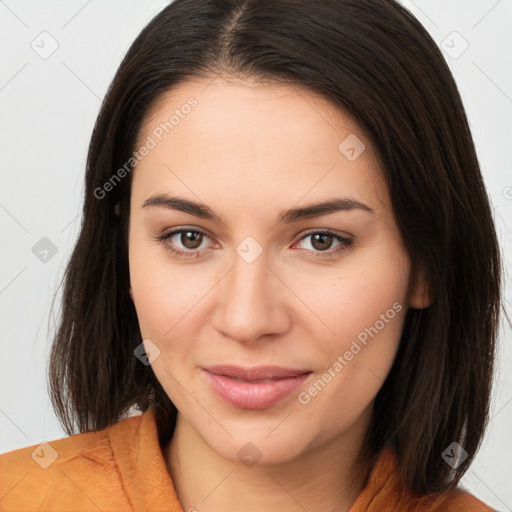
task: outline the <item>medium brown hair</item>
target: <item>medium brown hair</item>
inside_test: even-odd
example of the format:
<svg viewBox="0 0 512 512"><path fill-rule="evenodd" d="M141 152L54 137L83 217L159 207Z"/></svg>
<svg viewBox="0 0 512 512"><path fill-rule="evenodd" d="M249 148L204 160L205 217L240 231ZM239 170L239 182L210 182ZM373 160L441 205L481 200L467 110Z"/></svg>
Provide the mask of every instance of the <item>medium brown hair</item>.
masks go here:
<svg viewBox="0 0 512 512"><path fill-rule="evenodd" d="M135 307L130 297L127 237L131 172L101 199L95 194L132 155L145 116L162 95L189 78L224 74L303 86L347 112L361 126L379 156L391 199L394 215L413 269L426 269L434 299L429 308L408 309L396 361L376 398L365 449L373 459L385 445L393 446L403 475L410 488L422 494L454 488L476 454L487 422L501 297L501 261L491 210L460 95L440 51L425 29L405 8L391 0L175 0L144 28L125 56L106 95L93 132L88 155L81 230L65 273L61 318L51 350L49 369L50 394L55 410L68 434L101 429L117 422L133 408L144 411L152 404L156 408L161 443L172 437L177 411L150 368L133 356L141 338ZM442 451L457 440L470 456L455 470L441 459Z"/></svg>

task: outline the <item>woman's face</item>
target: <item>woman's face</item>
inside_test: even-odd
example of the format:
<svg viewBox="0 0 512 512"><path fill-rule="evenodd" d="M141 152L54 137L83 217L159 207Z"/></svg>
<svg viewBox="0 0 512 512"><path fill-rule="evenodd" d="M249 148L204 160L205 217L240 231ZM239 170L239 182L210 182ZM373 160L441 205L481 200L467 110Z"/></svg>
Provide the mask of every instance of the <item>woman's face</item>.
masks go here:
<svg viewBox="0 0 512 512"><path fill-rule="evenodd" d="M298 87L219 78L188 81L166 94L145 120L137 148L141 158L133 172L129 236L131 290L146 348L155 374L184 420L214 452L230 460L258 459L260 463L283 462L345 438L360 439L367 427L373 401L388 373L396 353L407 308L427 306L424 287L411 281L410 263L402 245L378 162L366 135L352 119L326 101Z"/></svg>

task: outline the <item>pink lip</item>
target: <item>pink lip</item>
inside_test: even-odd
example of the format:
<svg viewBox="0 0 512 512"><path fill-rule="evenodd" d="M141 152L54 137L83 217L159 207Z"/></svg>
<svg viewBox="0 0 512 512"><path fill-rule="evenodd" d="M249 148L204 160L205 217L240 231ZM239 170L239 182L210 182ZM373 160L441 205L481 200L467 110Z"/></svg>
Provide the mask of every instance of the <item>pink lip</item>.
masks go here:
<svg viewBox="0 0 512 512"><path fill-rule="evenodd" d="M312 371L270 367L242 368L228 365L203 368L213 390L225 401L236 407L244 409L262 409L271 406L292 392L304 382Z"/></svg>

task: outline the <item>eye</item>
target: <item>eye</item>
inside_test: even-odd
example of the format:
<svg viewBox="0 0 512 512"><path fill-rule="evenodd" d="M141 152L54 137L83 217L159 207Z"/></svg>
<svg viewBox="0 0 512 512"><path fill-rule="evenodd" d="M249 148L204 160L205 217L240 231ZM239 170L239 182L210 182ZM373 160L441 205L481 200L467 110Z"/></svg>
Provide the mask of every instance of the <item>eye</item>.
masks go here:
<svg viewBox="0 0 512 512"><path fill-rule="evenodd" d="M348 249L353 246L354 240L347 237L339 235L327 230L328 231L316 231L308 233L301 238L299 242L301 242L309 238L310 240L308 245L312 248L302 248L309 252L314 256L332 255ZM332 248L334 243L338 243Z"/></svg>
<svg viewBox="0 0 512 512"><path fill-rule="evenodd" d="M202 231L195 229L189 229L185 228L183 229L175 230L173 231L158 237L157 240L164 243L166 247L171 253L186 257L197 257L202 253L197 249L202 249L200 246L205 240L210 238L207 234Z"/></svg>
<svg viewBox="0 0 512 512"><path fill-rule="evenodd" d="M200 230L196 229L181 228L162 235L155 239L160 243L164 243L168 251L178 256L182 257L198 258L202 253L202 249L207 249L201 246L204 242L210 238L206 233ZM322 231L313 231L306 234L299 240L296 245L309 238L310 239L309 246L312 248L300 248L315 257L330 256L347 250L353 246L354 240L327 230Z"/></svg>

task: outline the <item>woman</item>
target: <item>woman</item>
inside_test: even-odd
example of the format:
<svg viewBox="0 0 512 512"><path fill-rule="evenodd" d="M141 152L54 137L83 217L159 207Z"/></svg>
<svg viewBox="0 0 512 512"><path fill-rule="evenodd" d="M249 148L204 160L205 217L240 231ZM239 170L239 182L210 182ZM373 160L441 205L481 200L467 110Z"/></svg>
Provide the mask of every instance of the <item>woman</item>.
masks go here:
<svg viewBox="0 0 512 512"><path fill-rule="evenodd" d="M177 0L151 20L130 48L114 79L98 118L89 149L82 229L66 273L62 319L53 344L49 369L53 405L70 437L12 452L2 456L3 506L5 510L69 510L326 511L484 511L492 509L456 486L478 450L486 425L500 305L501 264L492 215L460 96L438 48L416 19L397 3L387 0L289 1Z"/></svg>

